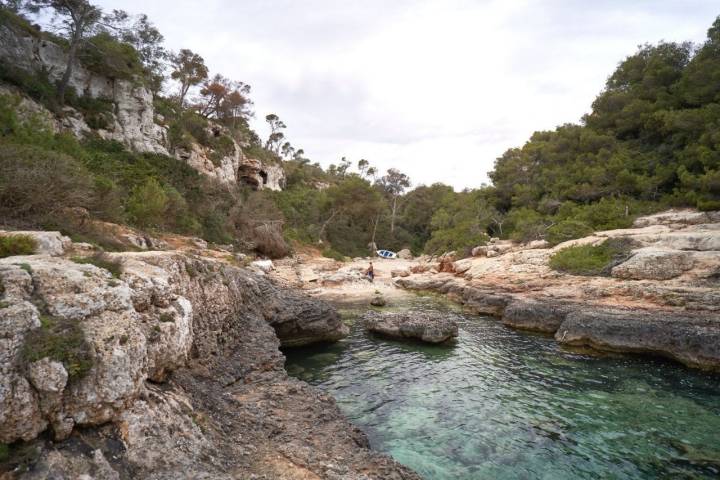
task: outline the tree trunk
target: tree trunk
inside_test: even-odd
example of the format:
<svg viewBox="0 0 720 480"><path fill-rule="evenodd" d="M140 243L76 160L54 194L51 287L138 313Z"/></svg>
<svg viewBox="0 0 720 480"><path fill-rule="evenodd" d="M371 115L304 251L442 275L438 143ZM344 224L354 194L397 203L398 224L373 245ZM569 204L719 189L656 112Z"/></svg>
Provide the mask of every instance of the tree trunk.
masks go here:
<svg viewBox="0 0 720 480"><path fill-rule="evenodd" d="M184 101L185 95L186 97L188 90L189 92L189 83L186 87L186 85L181 85L181 89L179 101L179 108L182 109L183 107Z"/></svg>
<svg viewBox="0 0 720 480"><path fill-rule="evenodd" d="M333 211L331 215L322 225L318 235L318 243L322 243L322 238L327 227L332 220L336 215L339 212L335 210L336 211Z"/></svg>
<svg viewBox="0 0 720 480"><path fill-rule="evenodd" d="M65 102L65 94L71 77L79 46L82 39L82 25L77 25L75 28L75 33L73 34L68 54L68 59L66 69L58 86L58 101L60 106L64 106Z"/></svg>
<svg viewBox="0 0 720 480"><path fill-rule="evenodd" d="M393 204L391 218L391 233L394 233L395 219L397 203L397 196L393 196Z"/></svg>
<svg viewBox="0 0 720 480"><path fill-rule="evenodd" d="M373 251L371 253L375 254L376 246L377 246L375 240L376 240L376 236L377 228L378 226L381 213L379 211L378 213L375 220L373 232L371 242L372 247L371 248Z"/></svg>

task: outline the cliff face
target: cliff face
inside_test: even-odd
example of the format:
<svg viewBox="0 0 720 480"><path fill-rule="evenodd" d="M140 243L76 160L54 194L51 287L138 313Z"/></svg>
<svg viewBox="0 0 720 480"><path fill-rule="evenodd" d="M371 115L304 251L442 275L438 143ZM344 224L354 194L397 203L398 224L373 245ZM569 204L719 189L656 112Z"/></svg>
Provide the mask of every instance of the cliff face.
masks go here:
<svg viewBox="0 0 720 480"><path fill-rule="evenodd" d="M42 111L44 116L53 120L55 130L66 130L81 138L92 132L107 140L116 140L136 152L172 155L186 162L200 172L228 184L247 184L256 189L268 188L277 191L284 187L285 175L281 165L267 164L245 156L240 145L233 140L233 151L217 159L217 153L196 143L188 150L171 151L168 140L168 130L156 116L152 93L141 84L128 80L107 78L89 71L76 63L69 85L81 96L112 101L113 111L108 113L105 128L93 129L80 112L70 107L65 107L61 115L55 116L37 103L31 109L35 111ZM54 43L0 22L0 60L16 67L30 72L39 71L45 72L53 83L61 78L67 65L67 56L62 47ZM223 128L210 123L208 135L215 135ZM25 98L25 103L36 103Z"/></svg>
<svg viewBox="0 0 720 480"><path fill-rule="evenodd" d="M11 447L10 462L0 466L14 471L19 478L78 478L85 474L95 478L250 478L254 474L275 478L418 478L388 458L370 451L366 437L343 418L333 400L285 373L279 345L338 340L348 332L330 305L278 287L265 277L217 261L174 252L113 253L112 261L123 265L119 279L92 264L74 262L62 256L72 252L73 244L58 235L47 234L39 255L0 259L0 443L31 442ZM30 456L15 454L18 450L34 452ZM54 442L40 434L51 431Z"/></svg>

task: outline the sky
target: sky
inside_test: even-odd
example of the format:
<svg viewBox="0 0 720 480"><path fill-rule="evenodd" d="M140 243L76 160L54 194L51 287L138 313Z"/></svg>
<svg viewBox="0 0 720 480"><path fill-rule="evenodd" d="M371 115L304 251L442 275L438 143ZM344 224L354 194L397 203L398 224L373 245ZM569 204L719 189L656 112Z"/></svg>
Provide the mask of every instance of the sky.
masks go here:
<svg viewBox="0 0 720 480"><path fill-rule="evenodd" d="M394 167L408 174L415 185L442 182L459 189L476 187L489 182L487 173L506 149L523 145L534 131L552 129L559 125L579 121L619 62L643 44L661 41L703 41L710 25L720 13L718 0L359 0L101 0L94 2L107 9L120 8L132 13L146 13L162 32L170 49L189 48L203 56L211 71L251 85L255 114L252 126L264 137L268 136L264 116L275 112L287 125L286 135L295 147L304 149L307 157L326 166L345 157L355 163L363 157L382 172Z"/></svg>

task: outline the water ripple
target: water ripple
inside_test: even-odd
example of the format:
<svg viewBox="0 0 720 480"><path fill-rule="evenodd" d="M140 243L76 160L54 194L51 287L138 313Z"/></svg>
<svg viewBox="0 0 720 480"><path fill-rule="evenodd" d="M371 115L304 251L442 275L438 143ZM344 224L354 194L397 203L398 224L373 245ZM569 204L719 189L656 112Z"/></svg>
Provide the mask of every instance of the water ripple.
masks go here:
<svg viewBox="0 0 720 480"><path fill-rule="evenodd" d="M720 377L690 370L668 362L629 356L601 356L563 351L551 338L512 331L488 318L463 316L457 341L453 346L434 346L390 341L371 336L355 325L349 339L332 346L288 351L288 372L324 389L336 398L341 409L368 433L374 448L387 452L428 479L451 479L718 478L720 471ZM446 308L432 303L430 308Z"/></svg>

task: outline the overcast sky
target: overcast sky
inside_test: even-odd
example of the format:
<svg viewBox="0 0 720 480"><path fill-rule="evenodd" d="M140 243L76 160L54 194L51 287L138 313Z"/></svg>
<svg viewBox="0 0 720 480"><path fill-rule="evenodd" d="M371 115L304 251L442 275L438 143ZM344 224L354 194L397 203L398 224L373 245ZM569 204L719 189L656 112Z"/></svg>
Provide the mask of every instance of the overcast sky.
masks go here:
<svg viewBox="0 0 720 480"><path fill-rule="evenodd" d="M485 181L495 159L510 147L522 145L534 130L550 129L567 122L578 122L618 63L644 42L702 40L720 9L718 0L355 0L99 0L100 6L147 14L165 36L170 49L190 48L203 56L212 72L251 84L256 116L254 127L265 136L264 116L275 112L288 125L287 136L294 146L303 148L310 159L326 166L344 156L354 161L364 157L383 171L393 166L410 175L414 184L442 181L457 188L476 187Z"/></svg>

